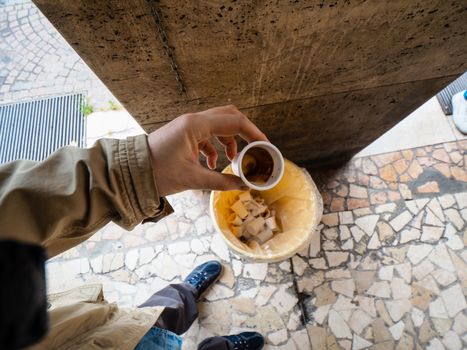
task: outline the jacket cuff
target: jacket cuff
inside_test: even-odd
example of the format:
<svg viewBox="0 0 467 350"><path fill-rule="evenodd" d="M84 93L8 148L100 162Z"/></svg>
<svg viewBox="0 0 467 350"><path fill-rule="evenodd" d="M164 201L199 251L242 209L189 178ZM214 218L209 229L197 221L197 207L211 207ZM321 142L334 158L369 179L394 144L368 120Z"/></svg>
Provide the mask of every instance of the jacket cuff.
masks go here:
<svg viewBox="0 0 467 350"><path fill-rule="evenodd" d="M147 141L147 135L137 135L139 136L129 137L124 141L120 142L119 152L125 186L126 187L130 202L134 212L135 224L150 221L155 222L167 215L173 212L173 209L166 199L159 196L154 176L148 142Z"/></svg>

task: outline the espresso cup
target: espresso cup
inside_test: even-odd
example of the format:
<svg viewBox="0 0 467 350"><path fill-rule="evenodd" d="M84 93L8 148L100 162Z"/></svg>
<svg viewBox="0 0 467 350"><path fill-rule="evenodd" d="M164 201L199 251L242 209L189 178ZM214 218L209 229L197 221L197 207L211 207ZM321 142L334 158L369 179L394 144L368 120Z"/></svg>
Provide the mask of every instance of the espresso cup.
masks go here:
<svg viewBox="0 0 467 350"><path fill-rule="evenodd" d="M233 159L231 164L234 174L240 177L245 184L252 189L262 191L270 189L277 185L284 173L284 159L279 149L269 142L259 141L250 143L239 152Z"/></svg>

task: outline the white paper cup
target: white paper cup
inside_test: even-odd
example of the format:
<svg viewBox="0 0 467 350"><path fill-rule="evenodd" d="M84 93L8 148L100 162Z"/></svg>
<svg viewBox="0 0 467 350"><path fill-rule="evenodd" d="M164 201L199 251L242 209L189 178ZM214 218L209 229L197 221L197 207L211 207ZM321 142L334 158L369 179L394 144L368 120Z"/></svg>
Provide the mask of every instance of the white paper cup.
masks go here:
<svg viewBox="0 0 467 350"><path fill-rule="evenodd" d="M232 161L232 169L235 175L239 176L246 185L252 189L261 191L270 189L277 185L281 179L284 173L284 159L279 149L269 142L261 141L257 141L250 143L237 154ZM254 182L247 179L247 174L244 174L242 165L245 160L245 155L253 148L259 148L266 151L272 161L272 170L268 178L263 182Z"/></svg>

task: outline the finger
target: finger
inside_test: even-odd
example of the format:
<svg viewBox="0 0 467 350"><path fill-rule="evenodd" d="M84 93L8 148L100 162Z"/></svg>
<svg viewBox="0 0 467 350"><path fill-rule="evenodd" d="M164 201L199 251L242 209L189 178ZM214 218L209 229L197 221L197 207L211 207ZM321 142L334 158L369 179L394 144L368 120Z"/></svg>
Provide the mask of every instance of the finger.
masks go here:
<svg viewBox="0 0 467 350"><path fill-rule="evenodd" d="M200 165L195 175L197 179L196 184L196 189L215 190L221 191L234 190L248 190L248 188L238 176L228 174L224 174L204 168Z"/></svg>
<svg viewBox="0 0 467 350"><path fill-rule="evenodd" d="M208 110L205 116L210 135L208 136L230 136L239 135L248 142L259 141L268 141L268 140L264 133L259 130L259 128L234 106L224 106Z"/></svg>
<svg viewBox="0 0 467 350"><path fill-rule="evenodd" d="M199 149L202 154L206 157L206 162L209 168L211 169L215 169L216 167L217 160L218 156L218 154L214 146L210 141L206 140L205 140L199 143Z"/></svg>
<svg viewBox="0 0 467 350"><path fill-rule="evenodd" d="M227 156L230 161L234 158L237 153L237 143L234 137L232 136L224 137L220 136L216 138L218 139L218 141L224 146L225 152Z"/></svg>

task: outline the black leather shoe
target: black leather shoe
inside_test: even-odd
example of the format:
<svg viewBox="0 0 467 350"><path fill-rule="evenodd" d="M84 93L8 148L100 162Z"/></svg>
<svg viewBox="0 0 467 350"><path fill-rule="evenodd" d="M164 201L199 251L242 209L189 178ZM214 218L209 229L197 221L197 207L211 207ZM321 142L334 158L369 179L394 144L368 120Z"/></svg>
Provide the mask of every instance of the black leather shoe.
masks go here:
<svg viewBox="0 0 467 350"><path fill-rule="evenodd" d="M263 348L264 344L264 340L263 336L259 333L255 332L244 332L236 335L228 335L222 337L229 340L234 346L234 350L259 350Z"/></svg>
<svg viewBox="0 0 467 350"><path fill-rule="evenodd" d="M218 278L219 278L222 271L222 265L219 261L212 260L200 265L193 270L186 278L184 282L191 285L196 289L197 293L196 297L199 299L202 295L211 285L215 283Z"/></svg>

